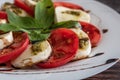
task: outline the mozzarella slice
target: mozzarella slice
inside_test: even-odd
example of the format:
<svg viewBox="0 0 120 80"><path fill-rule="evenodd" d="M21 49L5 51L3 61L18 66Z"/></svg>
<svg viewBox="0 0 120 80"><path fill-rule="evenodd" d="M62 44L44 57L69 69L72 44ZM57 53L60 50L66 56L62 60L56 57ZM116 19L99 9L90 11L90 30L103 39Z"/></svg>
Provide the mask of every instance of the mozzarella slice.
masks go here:
<svg viewBox="0 0 120 80"><path fill-rule="evenodd" d="M6 19L0 19L0 24L4 24L8 22L7 21Z"/></svg>
<svg viewBox="0 0 120 80"><path fill-rule="evenodd" d="M73 60L77 60L85 58L89 56L91 51L91 45L90 40L87 34L79 28L70 29L73 31L78 35L79 39L79 48Z"/></svg>
<svg viewBox="0 0 120 80"><path fill-rule="evenodd" d="M33 46L31 45L29 45L27 49L16 59L12 61L12 65L15 67L20 68L24 68L30 66L32 66L34 64L48 59L48 58L51 54L52 50L50 45L48 41L44 41L37 44L40 44L36 46L36 51L37 51L36 53L33 49Z"/></svg>
<svg viewBox="0 0 120 80"><path fill-rule="evenodd" d="M8 9L13 12L19 16L26 17L24 16L29 16L25 11L20 8L16 7L14 4L7 2L2 5L2 10L6 11Z"/></svg>
<svg viewBox="0 0 120 80"><path fill-rule="evenodd" d="M19 16L24 17L29 16L25 11L19 8L11 8L10 10Z"/></svg>
<svg viewBox="0 0 120 80"><path fill-rule="evenodd" d="M13 43L13 36L12 32L8 32L10 33L7 33L0 35L0 49L2 49L6 47L12 43Z"/></svg>
<svg viewBox="0 0 120 80"><path fill-rule="evenodd" d="M68 8L64 7L63 7L59 6L61 7L57 7L55 8L56 22L69 21L67 20L80 21L90 22L90 15L87 13L81 10L73 9Z"/></svg>

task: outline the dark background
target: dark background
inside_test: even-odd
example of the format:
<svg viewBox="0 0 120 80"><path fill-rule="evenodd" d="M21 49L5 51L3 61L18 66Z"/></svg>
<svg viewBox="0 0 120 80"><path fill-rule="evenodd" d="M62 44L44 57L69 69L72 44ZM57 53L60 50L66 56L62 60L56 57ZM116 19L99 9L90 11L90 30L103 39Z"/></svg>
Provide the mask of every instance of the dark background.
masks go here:
<svg viewBox="0 0 120 80"><path fill-rule="evenodd" d="M109 69L101 73L87 79L84 80L120 80L120 60L118 63ZM103 3L107 5L115 10L119 13L120 13L120 0L96 0Z"/></svg>
<svg viewBox="0 0 120 80"><path fill-rule="evenodd" d="M103 3L109 6L114 9L119 13L120 13L120 0L96 0Z"/></svg>

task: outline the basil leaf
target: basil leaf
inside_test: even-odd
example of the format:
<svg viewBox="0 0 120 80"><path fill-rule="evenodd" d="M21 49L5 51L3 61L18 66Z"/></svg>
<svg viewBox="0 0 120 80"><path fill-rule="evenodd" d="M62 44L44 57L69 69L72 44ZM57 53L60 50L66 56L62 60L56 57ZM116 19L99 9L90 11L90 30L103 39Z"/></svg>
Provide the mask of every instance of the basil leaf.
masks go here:
<svg viewBox="0 0 120 80"><path fill-rule="evenodd" d="M10 24L1 24L0 26L0 30L5 31L3 32L16 31L22 31L28 33L30 33L30 31L25 29L14 26Z"/></svg>
<svg viewBox="0 0 120 80"><path fill-rule="evenodd" d="M14 31L12 30L17 31L15 30L20 31L22 31L28 33L29 37L31 41L41 41L47 39L49 34L47 33L42 33L40 32L44 29L41 29L44 27L40 27L42 26L38 24L38 20L37 22L34 18L28 17L20 17L15 14L12 12L8 10L7 11L8 15L8 19L10 23L11 24L7 25L9 24L1 25L1 28L0 29L6 31L4 30L9 31Z"/></svg>
<svg viewBox="0 0 120 80"><path fill-rule="evenodd" d="M50 29L63 28L67 28L80 27L81 26L79 22L77 21L73 21L69 20L71 21L66 21L57 23L50 27Z"/></svg>
<svg viewBox="0 0 120 80"><path fill-rule="evenodd" d="M29 17L17 17L17 20L16 25L17 25L23 28L27 29L34 28L38 28L36 29L41 28L33 18Z"/></svg>
<svg viewBox="0 0 120 80"><path fill-rule="evenodd" d="M16 19L17 15L9 10L7 8L7 12L6 10L8 17L8 21L12 24L16 23L17 22Z"/></svg>
<svg viewBox="0 0 120 80"><path fill-rule="evenodd" d="M35 8L35 19L38 20L40 25L45 29L49 27L53 24L54 20L54 8L53 4L51 0L42 0L39 2L38 3Z"/></svg>
<svg viewBox="0 0 120 80"><path fill-rule="evenodd" d="M0 30L5 31L3 32L13 31L17 31L21 30L17 27L10 24L1 24L0 26Z"/></svg>
<svg viewBox="0 0 120 80"><path fill-rule="evenodd" d="M37 28L38 29L43 27L40 27L40 26L36 20L34 18L30 17L22 17L18 16L14 13L8 10L7 9L8 19L11 24L12 24L21 28L28 29L33 28Z"/></svg>
<svg viewBox="0 0 120 80"><path fill-rule="evenodd" d="M48 39L49 35L49 33L44 34L39 31L36 31L35 30L31 31L29 34L28 32L30 40L34 42L35 41L42 41Z"/></svg>

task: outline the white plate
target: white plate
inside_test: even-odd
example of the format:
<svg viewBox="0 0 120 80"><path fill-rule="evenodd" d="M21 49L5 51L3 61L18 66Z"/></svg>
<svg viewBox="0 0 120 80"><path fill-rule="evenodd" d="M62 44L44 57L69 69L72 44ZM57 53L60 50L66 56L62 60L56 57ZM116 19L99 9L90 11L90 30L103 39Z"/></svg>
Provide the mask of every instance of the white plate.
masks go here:
<svg viewBox="0 0 120 80"><path fill-rule="evenodd" d="M107 69L116 63L120 57L119 44L120 46L120 36L119 38L120 30L120 15L116 12L110 8L96 1L92 0L63 0L66 1L75 3L84 7L85 9L90 10L101 19L101 25L99 26L100 30L104 29L108 29L108 32L102 35L102 39L98 46L97 47L93 49L92 54L100 53L104 53L105 54L98 55L94 57L78 61L69 63L61 67L52 69L48 69L30 70L21 70L5 71L7 72L1 71L0 74L0 80L36 80L77 80L84 79L99 73ZM0 3L1 4L6 1L13 1L11 0L1 0ZM59 1L61 0L57 0Z"/></svg>

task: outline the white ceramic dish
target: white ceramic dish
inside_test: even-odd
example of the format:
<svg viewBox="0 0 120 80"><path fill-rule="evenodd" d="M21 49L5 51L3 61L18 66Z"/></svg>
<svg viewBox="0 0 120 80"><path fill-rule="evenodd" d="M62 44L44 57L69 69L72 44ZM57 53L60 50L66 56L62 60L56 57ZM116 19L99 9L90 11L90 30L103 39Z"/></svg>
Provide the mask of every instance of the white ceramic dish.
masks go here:
<svg viewBox="0 0 120 80"><path fill-rule="evenodd" d="M77 80L84 79L99 73L107 69L113 65L119 60L120 56L119 46L120 42L120 37L118 36L120 33L120 15L116 12L110 8L96 1L92 0L63 0L63 1L67 1L70 2L75 3L82 6L86 9L89 10L96 15L101 19L101 23L99 26L99 27L102 32L102 29L108 29L108 32L102 35L102 39L98 46L97 47L93 49L91 54L102 53L91 58L89 58L82 60L74 62L69 63L61 67L52 69L40 69L22 70L5 71L1 71L0 74L0 80ZM14 0L1 0L0 3L1 4L6 1L12 2ZM56 0L58 1L62 1L62 0Z"/></svg>

